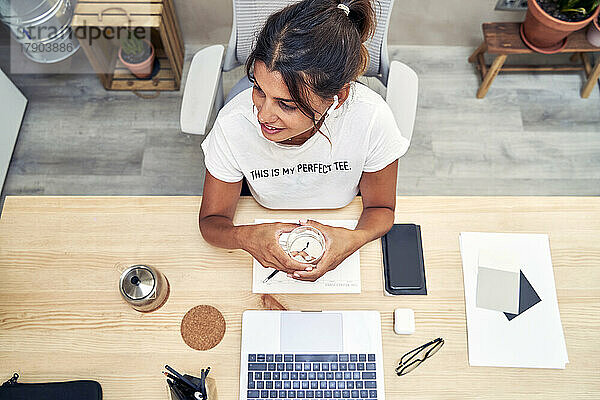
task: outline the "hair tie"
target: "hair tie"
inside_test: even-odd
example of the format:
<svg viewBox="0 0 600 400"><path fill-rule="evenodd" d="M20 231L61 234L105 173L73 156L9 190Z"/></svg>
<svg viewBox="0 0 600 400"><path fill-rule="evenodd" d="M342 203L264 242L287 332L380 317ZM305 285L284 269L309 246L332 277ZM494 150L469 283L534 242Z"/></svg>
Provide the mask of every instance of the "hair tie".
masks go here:
<svg viewBox="0 0 600 400"><path fill-rule="evenodd" d="M349 7L346 5L341 3L337 5L337 8L341 9L345 12L346 16L348 16L350 11Z"/></svg>

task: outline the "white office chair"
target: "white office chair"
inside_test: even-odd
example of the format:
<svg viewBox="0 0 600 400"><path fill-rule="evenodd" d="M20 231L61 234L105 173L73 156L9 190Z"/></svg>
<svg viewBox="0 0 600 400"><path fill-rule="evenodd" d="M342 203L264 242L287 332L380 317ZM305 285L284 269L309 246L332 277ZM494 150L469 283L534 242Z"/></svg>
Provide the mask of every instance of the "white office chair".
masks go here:
<svg viewBox="0 0 600 400"><path fill-rule="evenodd" d="M231 70L245 63L251 51L254 39L266 21L269 15L299 0L233 0L233 26L227 51L223 60L224 45L213 45L198 51L193 57L185 85L180 120L182 132L192 134L205 134L210 130L214 117L224 104L222 81L222 72ZM374 3L376 8L377 24L374 36L367 42L370 58L370 64L364 75L377 77L387 88L386 101L392 110L402 135L410 142L412 135L417 107L418 77L410 67L398 61L389 62L387 47L387 32L394 0L379 0ZM233 88L229 94L227 101L251 85L245 76Z"/></svg>

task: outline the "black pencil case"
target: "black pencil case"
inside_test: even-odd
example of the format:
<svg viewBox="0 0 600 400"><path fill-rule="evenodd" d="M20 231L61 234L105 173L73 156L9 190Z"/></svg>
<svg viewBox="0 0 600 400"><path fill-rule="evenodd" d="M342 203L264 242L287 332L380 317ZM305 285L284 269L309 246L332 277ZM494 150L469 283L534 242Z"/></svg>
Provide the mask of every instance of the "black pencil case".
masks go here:
<svg viewBox="0 0 600 400"><path fill-rule="evenodd" d="M82 380L63 382L41 383L21 383L17 382L18 374L14 374L12 378L0 387L0 400L97 400L102 400L102 389L98 382L90 380Z"/></svg>

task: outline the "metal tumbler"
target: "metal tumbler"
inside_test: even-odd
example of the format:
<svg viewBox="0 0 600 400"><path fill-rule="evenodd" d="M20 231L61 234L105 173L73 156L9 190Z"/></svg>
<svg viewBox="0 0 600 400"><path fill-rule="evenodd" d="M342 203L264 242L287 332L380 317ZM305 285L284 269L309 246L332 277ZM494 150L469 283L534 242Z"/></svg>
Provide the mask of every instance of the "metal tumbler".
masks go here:
<svg viewBox="0 0 600 400"><path fill-rule="evenodd" d="M131 305L136 310L142 312L149 312L154 311L161 307L167 301L170 291L170 287L167 278L157 269L150 266L138 264L128 268L121 274L119 286L121 294L125 301Z"/></svg>

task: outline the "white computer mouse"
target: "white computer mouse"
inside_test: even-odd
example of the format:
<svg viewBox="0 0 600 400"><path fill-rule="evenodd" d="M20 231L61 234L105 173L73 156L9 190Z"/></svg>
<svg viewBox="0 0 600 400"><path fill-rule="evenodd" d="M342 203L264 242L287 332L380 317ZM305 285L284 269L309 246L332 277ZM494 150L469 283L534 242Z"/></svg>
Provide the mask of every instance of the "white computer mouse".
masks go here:
<svg viewBox="0 0 600 400"><path fill-rule="evenodd" d="M404 309L400 308L394 310L394 330L396 334L400 334L404 335L411 334L415 332L415 324L414 311L411 309Z"/></svg>

